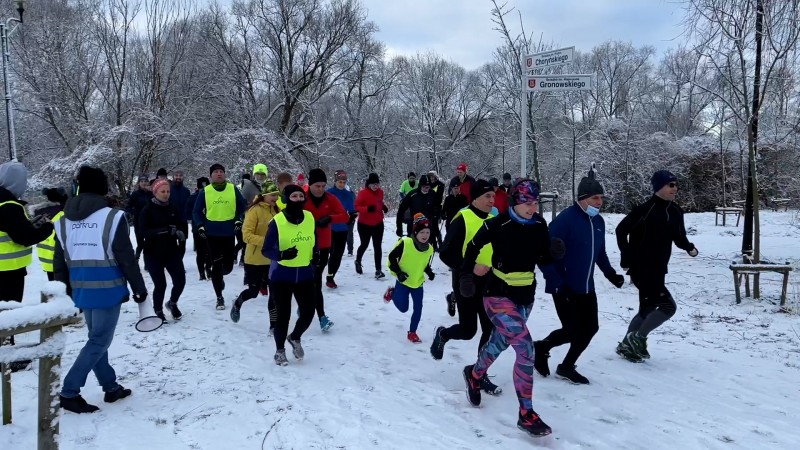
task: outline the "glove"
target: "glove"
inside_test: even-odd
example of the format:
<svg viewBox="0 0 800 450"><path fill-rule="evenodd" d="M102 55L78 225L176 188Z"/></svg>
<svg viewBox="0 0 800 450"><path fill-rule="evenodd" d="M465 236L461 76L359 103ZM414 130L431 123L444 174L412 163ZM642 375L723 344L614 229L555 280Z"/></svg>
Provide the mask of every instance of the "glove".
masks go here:
<svg viewBox="0 0 800 450"><path fill-rule="evenodd" d="M401 283L407 280L408 278L408 274L402 271L398 271L400 272L396 272L396 276L397 280L401 282Z"/></svg>
<svg viewBox="0 0 800 450"><path fill-rule="evenodd" d="M435 279L435 273L432 271L428 271L427 274L429 280L432 281Z"/></svg>
<svg viewBox="0 0 800 450"><path fill-rule="evenodd" d="M624 285L625 280L624 276L616 273L613 274L606 277L608 281L612 283L615 287L620 288Z"/></svg>
<svg viewBox="0 0 800 450"><path fill-rule="evenodd" d="M147 292L143 292L143 293L134 294L133 297L134 301L138 304L139 303L143 303L147 298L148 294Z"/></svg>
<svg viewBox="0 0 800 450"><path fill-rule="evenodd" d="M373 213L377 210L376 209L375 205L369 205L367 208L367 212L372 213Z"/></svg>
<svg viewBox="0 0 800 450"><path fill-rule="evenodd" d="M197 231L197 235L202 239L207 239L206 231L205 231L204 227L200 227Z"/></svg>
<svg viewBox="0 0 800 450"><path fill-rule="evenodd" d="M331 222L332 218L328 215L326 215L316 220L316 226L321 228L324 227L328 226Z"/></svg>
<svg viewBox="0 0 800 450"><path fill-rule="evenodd" d="M556 260L561 260L564 256L566 251L565 244L563 240L559 238L552 238L550 245L550 253L552 258Z"/></svg>
<svg viewBox="0 0 800 450"><path fill-rule="evenodd" d="M242 228L242 223L241 221L237 221L234 225L234 229L235 233L237 233L241 232Z"/></svg>
<svg viewBox="0 0 800 450"><path fill-rule="evenodd" d="M186 240L186 236L184 232L180 230L177 230L175 233L176 238L181 242L185 242Z"/></svg>
<svg viewBox="0 0 800 450"><path fill-rule="evenodd" d="M288 260L296 258L298 254L298 250L297 250L296 246L294 246L282 251L280 251L279 256L279 260Z"/></svg>
<svg viewBox="0 0 800 450"><path fill-rule="evenodd" d="M403 237L402 227L398 227L396 231L396 235L399 237Z"/></svg>
<svg viewBox="0 0 800 450"><path fill-rule="evenodd" d="M473 276L471 272L465 272L460 275L459 280L459 288L460 292L463 297L467 298L474 297L476 289Z"/></svg>
<svg viewBox="0 0 800 450"><path fill-rule="evenodd" d="M382 207L382 210L384 214L388 213L389 212L389 208L384 204Z"/></svg>
<svg viewBox="0 0 800 450"><path fill-rule="evenodd" d="M691 249L693 250L688 251L688 254L692 257L696 257L698 255L699 251L695 248Z"/></svg>
<svg viewBox="0 0 800 450"><path fill-rule="evenodd" d="M41 214L37 215L31 219L31 224L37 229L49 221L49 219L47 215Z"/></svg>
<svg viewBox="0 0 800 450"><path fill-rule="evenodd" d="M348 213L350 216L351 221L353 221L354 222L357 218L359 214L358 211L353 211Z"/></svg>

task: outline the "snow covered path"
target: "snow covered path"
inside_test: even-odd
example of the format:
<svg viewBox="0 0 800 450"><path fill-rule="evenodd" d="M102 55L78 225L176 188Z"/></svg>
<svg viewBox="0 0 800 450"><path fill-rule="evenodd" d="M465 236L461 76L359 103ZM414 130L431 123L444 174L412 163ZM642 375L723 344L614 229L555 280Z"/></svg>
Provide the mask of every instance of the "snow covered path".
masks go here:
<svg viewBox="0 0 800 450"><path fill-rule="evenodd" d="M778 312L779 279L765 275L762 285L763 299L735 305L729 264L740 245L741 228L713 226L713 214L689 214L686 225L701 254L695 260L675 248L667 281L680 307L674 318L652 334L648 344L654 358L640 365L621 360L613 351L638 305L636 289L628 285L617 291L597 272L601 329L578 363L580 371L592 381L591 386L574 386L558 379L535 376L534 407L555 432L550 437L534 440L515 428L517 406L511 375L514 353L507 350L489 371L505 392L497 398L485 394L482 408L473 408L466 402L461 367L474 362L477 341L448 343L443 361L434 361L427 352L435 325L455 323L446 313L444 297L450 290L449 271L436 259L437 280L425 284L425 303L420 330L423 345L409 344L405 335L410 317L383 303L381 294L391 282L354 274L352 257L345 257L336 290L325 289L327 312L336 325L324 335L315 321L303 338L306 360L278 368L272 361L274 342L267 334L267 310L264 296L245 304L239 324L231 323L228 311L216 311L210 282L198 282L193 252L185 257L188 285L180 303L185 318L146 335L135 331L136 305L127 302L109 355L122 384L133 389L133 397L106 405L92 375L82 395L102 410L92 415L61 414L61 449L389 449L518 449L539 446L562 449L793 448L800 440L800 316ZM0 428L1 449L35 449L37 366L13 377L14 424ZM789 261L800 270L800 230L796 212L762 213L764 255L775 261ZM529 326L537 340L559 326L552 302L540 286ZM69 367L84 342L85 328L69 328L64 367ZM29 269L25 302L36 302L45 277L36 264ZM608 215L607 245L613 265L619 261L613 229L622 216ZM242 268L226 278L228 307L241 289ZM794 272L789 292L791 307L800 308L800 273ZM567 350L565 346L552 351L552 371ZM371 249L364 258L366 274L373 273ZM383 248L388 250L396 238L387 232ZM34 342L39 335L21 335L21 342Z"/></svg>

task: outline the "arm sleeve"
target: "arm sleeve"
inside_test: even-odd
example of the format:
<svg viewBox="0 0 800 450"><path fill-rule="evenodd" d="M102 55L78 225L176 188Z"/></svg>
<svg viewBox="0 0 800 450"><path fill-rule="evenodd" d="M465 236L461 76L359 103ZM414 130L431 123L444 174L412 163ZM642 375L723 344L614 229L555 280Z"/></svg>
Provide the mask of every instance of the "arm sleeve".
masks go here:
<svg viewBox="0 0 800 450"><path fill-rule="evenodd" d="M451 222L443 243L440 249L440 260L446 265L451 268L457 268L461 266L462 262L462 247L466 234L466 226L462 216L459 216Z"/></svg>
<svg viewBox="0 0 800 450"><path fill-rule="evenodd" d="M194 221L193 216L194 204L193 200L195 200L197 196L195 194L194 198L191 194L184 205L184 214L187 219Z"/></svg>
<svg viewBox="0 0 800 450"><path fill-rule="evenodd" d="M694 244L689 241L687 237L685 226L684 217L683 211L679 210L677 222L677 226L676 233L673 240L676 246L683 250L688 252L695 248Z"/></svg>
<svg viewBox="0 0 800 450"><path fill-rule="evenodd" d="M537 265L542 272L546 279L550 279L557 280L561 278L552 259L550 248L550 241L551 237L546 223L544 219L540 219L543 227L539 229L537 234L538 246L541 250L538 258Z"/></svg>
<svg viewBox="0 0 800 450"><path fill-rule="evenodd" d="M265 238L256 234L259 217L255 210L251 208L245 215L242 231L243 235L243 239L246 244L257 246L262 244Z"/></svg>
<svg viewBox="0 0 800 450"><path fill-rule="evenodd" d="M618 224L615 231L618 247L623 258L629 253L630 247L629 236L635 225L640 219L640 213L636 207Z"/></svg>
<svg viewBox="0 0 800 450"><path fill-rule="evenodd" d="M357 196L355 202L355 208L358 213L363 215L367 213L368 206L366 203L366 197L364 191L361 191Z"/></svg>
<svg viewBox="0 0 800 450"><path fill-rule="evenodd" d="M401 270L399 263L403 253L404 247L402 243L402 237L389 254L388 258L389 264L389 269L395 273L399 273Z"/></svg>
<svg viewBox="0 0 800 450"><path fill-rule="evenodd" d="M242 222L247 208L248 203L243 196L241 191L235 189L236 195L236 221Z"/></svg>
<svg viewBox="0 0 800 450"><path fill-rule="evenodd" d="M606 249L605 242L602 242L600 250L597 259L596 263L605 276L607 277L616 273L615 270L611 264L607 254Z"/></svg>
<svg viewBox="0 0 800 450"><path fill-rule="evenodd" d="M138 263L136 260L133 248L130 241L128 223L123 215L120 221L113 240L111 244L113 253L118 267L122 270L123 274L130 285L135 295L136 294L147 292L146 286L140 271Z"/></svg>
<svg viewBox="0 0 800 450"><path fill-rule="evenodd" d="M203 190L199 190L193 209L192 219L197 228L204 227L205 223L204 211L205 199L205 195Z"/></svg>
<svg viewBox="0 0 800 450"><path fill-rule="evenodd" d="M268 224L268 228L262 249L262 255L273 261L276 261L280 260L279 242L279 236L277 226L273 220Z"/></svg>
<svg viewBox="0 0 800 450"><path fill-rule="evenodd" d="M69 270L65 260L63 248L56 233L55 240L55 248L53 264L54 274L54 279L67 285L69 285Z"/></svg>
<svg viewBox="0 0 800 450"><path fill-rule="evenodd" d="M24 246L32 246L48 238L54 230L52 222L44 222L39 228L34 227L31 222L25 214L24 206L17 204L7 204L1 207L3 221L2 228L8 235L11 240L17 244Z"/></svg>
<svg viewBox="0 0 800 450"><path fill-rule="evenodd" d="M349 215L342 204L340 200L335 196L331 194L326 193L332 206L331 223L336 224L342 224L347 223L349 219Z"/></svg>
<svg viewBox="0 0 800 450"><path fill-rule="evenodd" d="M396 219L396 225L398 228L402 228L403 222L403 217L405 213L409 206L409 201L410 197L405 195L401 201L398 208Z"/></svg>

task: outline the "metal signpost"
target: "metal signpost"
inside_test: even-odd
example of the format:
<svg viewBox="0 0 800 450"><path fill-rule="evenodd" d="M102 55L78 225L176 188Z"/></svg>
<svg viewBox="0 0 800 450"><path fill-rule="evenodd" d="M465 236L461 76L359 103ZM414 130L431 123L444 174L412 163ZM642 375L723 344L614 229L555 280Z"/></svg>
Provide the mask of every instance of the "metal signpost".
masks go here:
<svg viewBox="0 0 800 450"><path fill-rule="evenodd" d="M521 177L527 177L527 106L528 94L532 92L575 91L589 91L593 89L594 83L594 74L541 74L546 70L571 64L574 62L574 46L523 56L521 63L523 74L521 78L521 172ZM529 72L539 72L533 75Z"/></svg>

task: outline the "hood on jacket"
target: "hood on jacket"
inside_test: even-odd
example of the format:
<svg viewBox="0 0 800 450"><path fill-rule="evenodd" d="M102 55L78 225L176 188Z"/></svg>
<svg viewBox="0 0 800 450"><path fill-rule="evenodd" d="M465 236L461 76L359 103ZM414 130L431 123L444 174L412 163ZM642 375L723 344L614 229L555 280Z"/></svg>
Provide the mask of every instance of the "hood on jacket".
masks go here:
<svg viewBox="0 0 800 450"><path fill-rule="evenodd" d="M0 165L0 186L6 189L17 199L21 198L27 188L27 176L28 178L27 168L21 163L14 161L10 161Z"/></svg>
<svg viewBox="0 0 800 450"><path fill-rule="evenodd" d="M85 219L95 212L101 209L109 206L107 200L102 196L96 194L84 193L69 199L65 205L64 210L64 215L68 220L77 221Z"/></svg>

